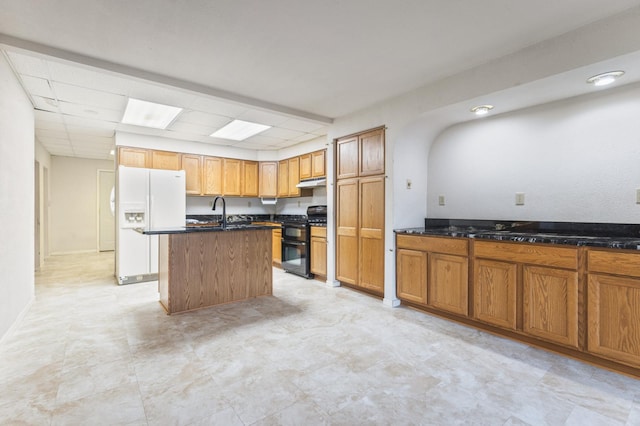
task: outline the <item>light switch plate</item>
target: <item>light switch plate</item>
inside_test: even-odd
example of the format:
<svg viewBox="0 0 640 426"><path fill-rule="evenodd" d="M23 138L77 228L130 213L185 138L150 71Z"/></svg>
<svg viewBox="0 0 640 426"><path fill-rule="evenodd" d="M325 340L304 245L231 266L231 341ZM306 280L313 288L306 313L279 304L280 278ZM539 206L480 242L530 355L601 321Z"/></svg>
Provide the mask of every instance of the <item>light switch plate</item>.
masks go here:
<svg viewBox="0 0 640 426"><path fill-rule="evenodd" d="M640 204L640 188L636 190L636 204Z"/></svg>
<svg viewBox="0 0 640 426"><path fill-rule="evenodd" d="M412 187L412 181L409 179L407 179L406 182L406 189L411 189Z"/></svg>
<svg viewBox="0 0 640 426"><path fill-rule="evenodd" d="M520 206L525 204L525 193L521 192L517 192L515 195L515 205L519 205Z"/></svg>
<svg viewBox="0 0 640 426"><path fill-rule="evenodd" d="M440 206L444 206L445 204L445 197L444 195L440 195L439 197L438 195L438 203Z"/></svg>

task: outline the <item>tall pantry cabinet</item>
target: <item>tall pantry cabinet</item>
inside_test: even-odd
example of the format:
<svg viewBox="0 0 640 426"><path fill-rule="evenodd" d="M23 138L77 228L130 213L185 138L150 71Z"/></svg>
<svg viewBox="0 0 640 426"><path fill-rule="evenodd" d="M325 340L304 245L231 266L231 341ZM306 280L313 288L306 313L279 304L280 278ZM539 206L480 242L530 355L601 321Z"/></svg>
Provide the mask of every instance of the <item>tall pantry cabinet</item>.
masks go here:
<svg viewBox="0 0 640 426"><path fill-rule="evenodd" d="M340 282L366 290L379 295L384 294L384 179L385 141L383 127L336 140L336 277Z"/></svg>

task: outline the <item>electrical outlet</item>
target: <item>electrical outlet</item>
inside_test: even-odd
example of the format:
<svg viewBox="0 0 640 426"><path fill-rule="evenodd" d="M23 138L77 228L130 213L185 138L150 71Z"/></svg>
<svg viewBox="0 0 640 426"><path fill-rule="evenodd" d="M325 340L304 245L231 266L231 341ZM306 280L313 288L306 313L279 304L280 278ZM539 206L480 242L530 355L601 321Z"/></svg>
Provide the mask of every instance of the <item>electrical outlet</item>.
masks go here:
<svg viewBox="0 0 640 426"><path fill-rule="evenodd" d="M636 204L640 204L640 188L636 190Z"/></svg>
<svg viewBox="0 0 640 426"><path fill-rule="evenodd" d="M213 200L210 200L209 203L209 207L211 207L212 209L213 205Z"/></svg>
<svg viewBox="0 0 640 426"><path fill-rule="evenodd" d="M525 193L519 192L518 191L515 195L515 205L521 206L525 204Z"/></svg>
<svg viewBox="0 0 640 426"><path fill-rule="evenodd" d="M411 189L412 187L412 183L410 179L407 179L406 182L406 189Z"/></svg>
<svg viewBox="0 0 640 426"><path fill-rule="evenodd" d="M440 195L439 197L438 195L438 203L440 206L444 206L445 204L445 197L444 195Z"/></svg>
<svg viewBox="0 0 640 426"><path fill-rule="evenodd" d="M301 203L299 200L297 203L298 208L299 207L301 207Z"/></svg>
<svg viewBox="0 0 640 426"><path fill-rule="evenodd" d="M248 201L248 207L251 207L252 205L251 201Z"/></svg>

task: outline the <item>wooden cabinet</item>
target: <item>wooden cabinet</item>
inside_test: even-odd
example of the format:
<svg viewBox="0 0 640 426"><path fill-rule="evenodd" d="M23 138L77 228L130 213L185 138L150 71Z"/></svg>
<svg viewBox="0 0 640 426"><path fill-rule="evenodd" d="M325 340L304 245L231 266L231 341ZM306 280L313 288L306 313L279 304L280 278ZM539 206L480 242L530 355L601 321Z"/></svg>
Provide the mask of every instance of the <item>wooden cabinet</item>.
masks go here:
<svg viewBox="0 0 640 426"><path fill-rule="evenodd" d="M578 249L574 247L562 247L492 241L474 241L474 317L484 322L513 330L517 330L540 339L579 349L579 321L578 314L580 302L578 276ZM518 322L518 314L522 318L520 326ZM520 296L522 301L520 307L517 303Z"/></svg>
<svg viewBox="0 0 640 426"><path fill-rule="evenodd" d="M385 185L384 168L376 173L360 173L361 149L368 149L371 145L368 134L375 133L379 135L384 147L384 128L339 139L336 144L337 168L336 201L337 218L336 237L336 267L337 279L344 283L354 285L380 295L384 294L384 251L385 247L384 234ZM316 161L324 163L319 152ZM367 165L368 172L374 170ZM368 153L366 158L373 158ZM380 151L384 158L384 150Z"/></svg>
<svg viewBox="0 0 640 426"><path fill-rule="evenodd" d="M203 159L203 195L223 195L223 158L205 156Z"/></svg>
<svg viewBox="0 0 640 426"><path fill-rule="evenodd" d="M240 196L242 193L242 160L226 158L223 158L223 196Z"/></svg>
<svg viewBox="0 0 640 426"><path fill-rule="evenodd" d="M398 249L396 254L397 258L396 275L397 273L397 292L400 299L427 305L427 253L420 251L408 249Z"/></svg>
<svg viewBox="0 0 640 426"><path fill-rule="evenodd" d="M516 330L516 313L517 265L513 263L481 259L477 259L474 263L474 285L473 289L474 309L474 318L490 324L512 330Z"/></svg>
<svg viewBox="0 0 640 426"><path fill-rule="evenodd" d="M299 156L299 177L302 181L302 179L309 179L313 176L312 169L312 157L311 153L307 154Z"/></svg>
<svg viewBox="0 0 640 426"><path fill-rule="evenodd" d="M359 205L358 238L359 262L358 285L382 293L384 289L384 176L364 178L359 180Z"/></svg>
<svg viewBox="0 0 640 426"><path fill-rule="evenodd" d="M155 169L172 170L181 170L181 157L180 153L174 152L164 151L160 151L153 150L151 153L151 167Z"/></svg>
<svg viewBox="0 0 640 426"><path fill-rule="evenodd" d="M524 266L523 281L523 331L531 335L550 341L577 348L578 344L578 273L574 271L545 267Z"/></svg>
<svg viewBox="0 0 640 426"><path fill-rule="evenodd" d="M278 196L278 162L260 162L259 167L259 196L266 198L274 198Z"/></svg>
<svg viewBox="0 0 640 426"><path fill-rule="evenodd" d="M118 147L118 165L122 165L130 167L134 167L147 168L151 167L151 157L149 151L145 149L128 147Z"/></svg>
<svg viewBox="0 0 640 426"><path fill-rule="evenodd" d="M358 175L358 136L354 137L346 138L337 141L336 150L336 155L337 169L336 174L337 179L343 179L357 177Z"/></svg>
<svg viewBox="0 0 640 426"><path fill-rule="evenodd" d="M383 174L385 170L384 163L385 156L384 151L384 146L385 142L384 137L384 133L382 129L377 129L358 136L359 150L359 176L368 176L372 175Z"/></svg>
<svg viewBox="0 0 640 426"><path fill-rule="evenodd" d="M295 157L288 160L288 171L289 181L288 196L300 196L300 189L296 187L300 182L300 164L299 157Z"/></svg>
<svg viewBox="0 0 640 426"><path fill-rule="evenodd" d="M189 154L181 154L181 161L182 169L185 170L186 190L187 195L202 195L202 183L203 179L202 174L202 156Z"/></svg>
<svg viewBox="0 0 640 426"><path fill-rule="evenodd" d="M312 173L311 178L326 177L326 150L322 150L311 153Z"/></svg>
<svg viewBox="0 0 640 426"><path fill-rule="evenodd" d="M241 195L248 197L258 197L258 162L254 161L250 161L244 160L242 163L242 190Z"/></svg>
<svg viewBox="0 0 640 426"><path fill-rule="evenodd" d="M429 305L442 310L466 316L468 313L468 258L460 256L455 256L437 253L429 254L428 304Z"/></svg>
<svg viewBox="0 0 640 426"><path fill-rule="evenodd" d="M358 179L347 179L345 180L339 180L336 185L336 204L337 208L336 227L336 278L341 282L354 285L358 282L358 212L359 190Z"/></svg>
<svg viewBox="0 0 640 426"><path fill-rule="evenodd" d="M278 162L277 196L280 197L288 197L289 193L289 183L288 160L283 160Z"/></svg>
<svg viewBox="0 0 640 426"><path fill-rule="evenodd" d="M464 239L444 237L435 237L404 235L398 235L396 240L397 250L397 263L398 267L396 280L398 297L402 300L418 303L444 311L466 316L468 312L468 241Z"/></svg>
<svg viewBox="0 0 640 426"><path fill-rule="evenodd" d="M311 273L324 277L327 275L327 250L326 227L312 226L311 229L310 248L311 258L310 267Z"/></svg>
<svg viewBox="0 0 640 426"><path fill-rule="evenodd" d="M588 293L587 314L588 350L603 357L635 367L640 367L640 253L627 251L607 251L593 250L588 253Z"/></svg>
<svg viewBox="0 0 640 426"><path fill-rule="evenodd" d="M282 228L277 228L272 230L272 253L273 265L277 266L281 266L282 250ZM278 224L273 224L276 225Z"/></svg>

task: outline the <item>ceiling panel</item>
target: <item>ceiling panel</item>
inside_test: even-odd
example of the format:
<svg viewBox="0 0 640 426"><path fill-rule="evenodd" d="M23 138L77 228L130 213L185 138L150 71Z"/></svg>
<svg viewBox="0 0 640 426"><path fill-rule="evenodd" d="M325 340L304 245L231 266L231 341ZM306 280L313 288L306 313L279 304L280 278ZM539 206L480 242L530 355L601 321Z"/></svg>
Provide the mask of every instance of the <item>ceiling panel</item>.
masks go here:
<svg viewBox="0 0 640 426"><path fill-rule="evenodd" d="M49 129L44 129L36 128L35 131L35 135L39 137L52 138L65 139L69 138L66 130L63 126L62 130L58 129L57 130Z"/></svg>
<svg viewBox="0 0 640 426"><path fill-rule="evenodd" d="M126 105L127 99L124 95L113 94L105 92L57 82L53 82L52 87L58 100L82 105L100 107L115 110L122 110Z"/></svg>
<svg viewBox="0 0 640 426"><path fill-rule="evenodd" d="M262 133L247 139L243 142L246 142L257 145L271 146L285 142L287 141L282 138L275 137L264 135L264 132Z"/></svg>
<svg viewBox="0 0 640 426"><path fill-rule="evenodd" d="M217 99L199 96L192 102L191 107L193 109L224 116L233 117L237 117L249 109L248 107L235 103L222 101Z"/></svg>
<svg viewBox="0 0 640 426"><path fill-rule="evenodd" d="M115 129L105 128L101 128L79 127L69 126L66 128L70 135L75 135L80 137L84 136L101 137L109 137L109 138L113 137L115 133Z"/></svg>
<svg viewBox="0 0 640 426"><path fill-rule="evenodd" d="M9 51L7 53L14 68L19 74L23 75L48 79L50 78L49 72L46 64L44 60L30 55L22 54Z"/></svg>
<svg viewBox="0 0 640 426"><path fill-rule="evenodd" d="M288 117L280 114L272 113L255 109L249 109L238 116L237 118L243 120L271 126L277 126L287 121Z"/></svg>
<svg viewBox="0 0 640 426"><path fill-rule="evenodd" d="M78 117L90 118L113 122L119 122L122 117L122 112L117 110L97 107L66 102L60 102L59 105L62 113Z"/></svg>
<svg viewBox="0 0 640 426"><path fill-rule="evenodd" d="M40 120L36 120L35 124L36 134L38 130L50 130L64 132L66 133L68 131L63 123L44 121Z"/></svg>
<svg viewBox="0 0 640 426"><path fill-rule="evenodd" d="M215 130L229 123L232 119L228 117L194 110L183 111L177 118L176 123L189 123L212 127ZM213 132L212 130L209 134ZM173 124L171 127L173 128Z"/></svg>
<svg viewBox="0 0 640 426"><path fill-rule="evenodd" d="M273 127L259 134L264 136L277 138L287 140L291 140L301 136L305 133L294 130L285 129L277 127Z"/></svg>
<svg viewBox="0 0 640 426"><path fill-rule="evenodd" d="M116 122L103 121L97 118L93 115L90 117L80 117L69 115L63 115L62 117L64 122L67 126L67 129L75 128L76 127L94 129L101 129L105 130L108 129L114 131L120 124Z"/></svg>
<svg viewBox="0 0 640 426"><path fill-rule="evenodd" d="M85 135L71 134L68 139L75 145L80 143L85 144L94 145L102 147L113 146L115 142L114 137L105 137L91 136Z"/></svg>
<svg viewBox="0 0 640 426"><path fill-rule="evenodd" d="M42 78L25 75L21 77L23 85L30 94L54 99L55 96L49 84L48 80Z"/></svg>
<svg viewBox="0 0 640 426"><path fill-rule="evenodd" d="M179 122L171 124L170 129L171 131L202 136L208 136L215 131L219 127L213 126L207 126L189 123Z"/></svg>
<svg viewBox="0 0 640 426"><path fill-rule="evenodd" d="M53 61L47 61L48 68L50 71L50 78L54 81L92 89L122 95L127 95L131 84L130 80L126 78L115 76L107 71L91 70L81 66Z"/></svg>
<svg viewBox="0 0 640 426"><path fill-rule="evenodd" d="M60 124L64 123L63 119L61 115L56 113L45 111L35 110L34 112L36 121L36 125L43 122L54 123L60 123Z"/></svg>
<svg viewBox="0 0 640 426"><path fill-rule="evenodd" d="M33 96L32 94L31 98L33 102L35 108L40 110L58 113L60 112L58 105L59 105L55 99L38 96Z"/></svg>
<svg viewBox="0 0 640 426"><path fill-rule="evenodd" d="M327 129L324 125L313 122L296 119L289 119L283 123L278 126L286 129L295 130L302 132L308 133L312 133L315 131L321 131L322 128Z"/></svg>

